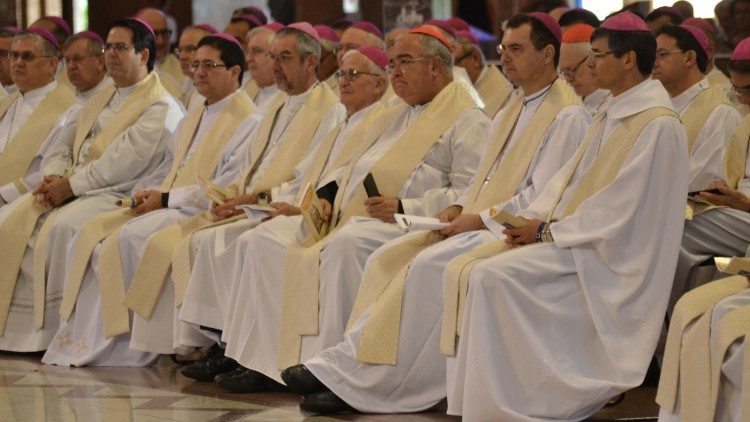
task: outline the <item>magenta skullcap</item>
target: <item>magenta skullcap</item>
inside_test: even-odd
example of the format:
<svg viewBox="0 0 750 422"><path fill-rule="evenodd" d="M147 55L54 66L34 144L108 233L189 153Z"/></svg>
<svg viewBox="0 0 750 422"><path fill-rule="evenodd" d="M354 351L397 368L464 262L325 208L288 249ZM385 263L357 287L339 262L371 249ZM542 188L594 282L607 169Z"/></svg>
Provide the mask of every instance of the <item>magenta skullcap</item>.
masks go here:
<svg viewBox="0 0 750 422"><path fill-rule="evenodd" d="M104 41L100 35L93 31L88 30L86 31L79 32L75 34L74 33L74 37L80 38L84 38L104 45Z"/></svg>
<svg viewBox="0 0 750 422"><path fill-rule="evenodd" d="M711 54L711 51L708 38L704 31L697 27L682 23L679 27L686 30L693 36L704 51L707 56Z"/></svg>
<svg viewBox="0 0 750 422"><path fill-rule="evenodd" d="M470 31L470 27L468 23L464 20L458 17L452 17L448 19L445 22L455 29L455 31Z"/></svg>
<svg viewBox="0 0 750 422"><path fill-rule="evenodd" d="M557 40L560 44L562 41L562 32L560 27L556 20L546 13L542 12L532 12L527 14L529 16L540 21Z"/></svg>
<svg viewBox="0 0 750 422"><path fill-rule="evenodd" d="M296 22L288 25L286 29L294 29L305 33L309 35L313 38L320 44L320 36L312 25L307 22L303 21L301 22Z"/></svg>
<svg viewBox="0 0 750 422"><path fill-rule="evenodd" d="M273 22L265 25L263 25L263 28L270 30L275 33L285 28L285 25L281 23L277 22Z"/></svg>
<svg viewBox="0 0 750 422"><path fill-rule="evenodd" d="M366 32L376 36L377 37L382 40L384 39L383 33L377 26L370 22L366 21L358 21L351 25L350 28L355 28Z"/></svg>
<svg viewBox="0 0 750 422"><path fill-rule="evenodd" d="M252 27L253 28L258 27L263 25L263 24L255 15L247 14L246 15L242 15L234 19L237 19L245 21L249 23Z"/></svg>
<svg viewBox="0 0 750 422"><path fill-rule="evenodd" d="M699 28L707 33L716 34L716 28L708 20L700 18L688 18L681 23L685 25L690 25Z"/></svg>
<svg viewBox="0 0 750 422"><path fill-rule="evenodd" d="M436 27L449 34L450 36L455 38L456 34L456 30L450 25L445 21L437 19L430 19L421 25L430 25Z"/></svg>
<svg viewBox="0 0 750 422"><path fill-rule="evenodd" d="M648 27L644 20L635 14L629 11L624 11L613 16L605 20L600 27L605 29L621 31L649 31Z"/></svg>
<svg viewBox="0 0 750 422"><path fill-rule="evenodd" d="M334 42L338 42L339 40L338 36L334 30L328 25L319 24L314 26L314 28L319 35L321 39L323 39Z"/></svg>
<svg viewBox="0 0 750 422"><path fill-rule="evenodd" d="M662 6L653 10L651 13L658 12L656 13L661 12L670 14L678 16L682 19L684 17L679 9L676 8L671 6Z"/></svg>
<svg viewBox="0 0 750 422"><path fill-rule="evenodd" d="M479 42L475 36L469 31L465 31L461 30L456 32L456 37L465 39L473 44L477 46L480 46Z"/></svg>
<svg viewBox="0 0 750 422"><path fill-rule="evenodd" d="M750 60L750 37L749 37L742 40L735 48L730 58L733 61L743 61Z"/></svg>
<svg viewBox="0 0 750 422"><path fill-rule="evenodd" d="M218 32L218 31L213 25L206 23L202 23L192 26L195 28L203 30L212 34L214 34Z"/></svg>
<svg viewBox="0 0 750 422"><path fill-rule="evenodd" d="M39 28L29 28L21 33L32 33L42 37L52 45L57 51L58 47L57 41L53 34L45 29Z"/></svg>
<svg viewBox="0 0 750 422"><path fill-rule="evenodd" d="M66 34L66 36L70 36L72 32L70 25L63 18L55 16L44 16L43 19L45 19L53 23L64 30Z"/></svg>
<svg viewBox="0 0 750 422"><path fill-rule="evenodd" d="M134 17L133 17L129 18L145 27L152 36L152 37L156 38L155 33L153 29L150 24L149 24L144 20L140 18Z"/></svg>
<svg viewBox="0 0 750 422"><path fill-rule="evenodd" d="M6 27L2 27L2 29L13 33L16 34L17 34L23 31L19 28L14 26L4 26Z"/></svg>
<svg viewBox="0 0 750 422"><path fill-rule="evenodd" d="M381 49L370 45L358 48L357 51L369 59L379 67L384 70L385 70L389 63L389 59L386 53Z"/></svg>
<svg viewBox="0 0 750 422"><path fill-rule="evenodd" d="M216 32L216 33L206 36L207 37L213 37L222 39L230 42L236 45L241 49L242 47L238 40L234 37L231 35L224 32Z"/></svg>
<svg viewBox="0 0 750 422"><path fill-rule="evenodd" d="M264 11L259 8L255 6L251 6L247 8L248 15L249 14L255 16L260 23L259 27L268 23L268 18Z"/></svg>

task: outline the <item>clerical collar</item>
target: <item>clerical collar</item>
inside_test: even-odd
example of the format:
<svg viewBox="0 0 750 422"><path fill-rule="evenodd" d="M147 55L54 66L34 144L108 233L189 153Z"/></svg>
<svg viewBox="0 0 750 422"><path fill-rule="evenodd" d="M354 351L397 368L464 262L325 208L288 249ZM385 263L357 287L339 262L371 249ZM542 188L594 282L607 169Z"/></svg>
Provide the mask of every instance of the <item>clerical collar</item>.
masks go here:
<svg viewBox="0 0 750 422"><path fill-rule="evenodd" d="M607 101L610 98L611 94L608 90L601 89L597 89L588 95L583 99L584 104L587 108L592 110L592 117L596 115L600 112Z"/></svg>
<svg viewBox="0 0 750 422"><path fill-rule="evenodd" d="M16 85L14 84L10 84L12 85L3 86L3 87L9 95L10 94L14 92L18 89Z"/></svg>
<svg viewBox="0 0 750 422"><path fill-rule="evenodd" d="M97 85L87 91L83 92L76 90L76 97L79 102L83 103L91 98L99 92L105 87L109 84L112 83L111 79L106 75Z"/></svg>
<svg viewBox="0 0 750 422"><path fill-rule="evenodd" d="M313 89L318 86L319 82L317 82L314 84L304 92L300 94L296 95L287 95L284 100L285 104L291 106L303 103L307 98Z"/></svg>
<svg viewBox="0 0 750 422"><path fill-rule="evenodd" d="M204 112L211 113L216 112L225 107L234 95L237 92L235 91L218 101L213 104L208 104L204 100Z"/></svg>
<svg viewBox="0 0 750 422"><path fill-rule="evenodd" d="M622 119L639 113L649 108L660 106L673 110L673 104L668 94L660 82L649 78L646 79L622 93L611 98L606 104L605 108L608 119Z"/></svg>
<svg viewBox="0 0 750 422"><path fill-rule="evenodd" d="M129 95L133 92L140 86L145 83L145 82L148 77L149 73L144 78L132 85L127 87L119 87L118 86L117 91L119 95L124 97Z"/></svg>
<svg viewBox="0 0 750 422"><path fill-rule="evenodd" d="M530 103L542 97L550 90L557 78L555 78L551 84L540 90L530 95L523 97L522 102L523 102L523 106L527 106Z"/></svg>
<svg viewBox="0 0 750 422"><path fill-rule="evenodd" d="M349 124L355 123L361 120L378 104L379 100L356 112L350 116L347 116L346 123Z"/></svg>
<svg viewBox="0 0 750 422"><path fill-rule="evenodd" d="M703 78L698 82L676 96L671 98L675 108L678 113L684 112L684 110L697 95L704 90L709 88L710 84L708 83L707 79Z"/></svg>
<svg viewBox="0 0 750 422"><path fill-rule="evenodd" d="M41 97L45 96L56 88L58 84L56 80L51 80L53 81L43 86L29 91L21 95L25 100L29 100L34 98Z"/></svg>
<svg viewBox="0 0 750 422"><path fill-rule="evenodd" d="M480 83L487 74L488 72L488 67L492 65L485 65L474 83L475 86L479 85Z"/></svg>

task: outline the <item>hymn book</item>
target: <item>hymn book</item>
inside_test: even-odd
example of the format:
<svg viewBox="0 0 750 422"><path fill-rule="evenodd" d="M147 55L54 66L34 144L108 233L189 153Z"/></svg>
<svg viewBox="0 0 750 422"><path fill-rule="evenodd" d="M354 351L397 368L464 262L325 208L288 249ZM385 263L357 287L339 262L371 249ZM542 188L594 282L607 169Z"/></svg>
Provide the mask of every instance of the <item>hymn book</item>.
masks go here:
<svg viewBox="0 0 750 422"><path fill-rule="evenodd" d="M524 220L504 210L498 211L494 206L490 210L490 217L495 221L507 228L520 228L526 226L528 223Z"/></svg>
<svg viewBox="0 0 750 422"><path fill-rule="evenodd" d="M200 186L202 187L205 196L216 204L221 205L225 203L229 200L235 196L234 192L228 189L222 187L214 183L207 180L200 176L197 177Z"/></svg>
<svg viewBox="0 0 750 422"><path fill-rule="evenodd" d="M311 234L316 240L320 240L327 235L329 227L329 222L324 220L324 212L317 195L312 184L308 183L304 188L304 195L300 203L300 208L303 218L303 222L307 233Z"/></svg>
<svg viewBox="0 0 750 422"><path fill-rule="evenodd" d="M441 230L449 225L449 223L445 223L436 218L401 214L395 213L394 218L397 223L404 231L408 232L416 230Z"/></svg>

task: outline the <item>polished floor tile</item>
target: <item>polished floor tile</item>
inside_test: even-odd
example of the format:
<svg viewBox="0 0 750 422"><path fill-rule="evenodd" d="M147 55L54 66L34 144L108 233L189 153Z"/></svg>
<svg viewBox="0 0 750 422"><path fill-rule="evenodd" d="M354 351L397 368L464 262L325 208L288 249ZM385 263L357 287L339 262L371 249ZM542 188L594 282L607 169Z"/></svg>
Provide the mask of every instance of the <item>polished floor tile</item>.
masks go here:
<svg viewBox="0 0 750 422"><path fill-rule="evenodd" d="M439 420L459 420L440 411L408 415L366 415L360 414L323 417L301 413L297 405L298 397L290 393L236 394L224 392L210 383L199 383L179 375L180 367L164 356L156 366L149 368L73 368L41 365L39 354L13 354L0 352L0 422L55 421L96 421L109 422L132 421L193 421L197 422L272 421L330 421L339 420L376 422L394 421L423 422ZM608 420L625 417L630 418L656 415L657 409L652 399L656 391L652 388L635 390L627 395L624 403L617 407L603 410L596 417Z"/></svg>

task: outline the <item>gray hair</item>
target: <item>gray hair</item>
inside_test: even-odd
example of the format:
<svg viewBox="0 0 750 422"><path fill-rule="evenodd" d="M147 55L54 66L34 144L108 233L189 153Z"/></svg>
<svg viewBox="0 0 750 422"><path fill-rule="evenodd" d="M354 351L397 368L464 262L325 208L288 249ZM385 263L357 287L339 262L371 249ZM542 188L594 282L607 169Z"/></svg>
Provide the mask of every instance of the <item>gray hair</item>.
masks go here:
<svg viewBox="0 0 750 422"><path fill-rule="evenodd" d="M371 33L365 31L366 33L366 40L368 44L378 48L381 49L385 49L385 41L382 39Z"/></svg>
<svg viewBox="0 0 750 422"><path fill-rule="evenodd" d="M255 36L260 34L261 33L268 33L274 36L277 34L273 31L265 27L258 27L251 29L247 34L244 41L248 41ZM271 41L272 42L273 41L273 37L272 36Z"/></svg>
<svg viewBox="0 0 750 422"><path fill-rule="evenodd" d="M385 76L386 72L365 55L358 51L359 50L353 49L355 50L350 50L345 53L342 59L342 61L350 57L358 54L359 55L366 59L367 67L367 72L375 74L379 76Z"/></svg>
<svg viewBox="0 0 750 422"><path fill-rule="evenodd" d="M20 41L29 39L33 39L36 43L37 49L41 55L47 58L58 57L58 52L57 47L53 45L47 40L43 37L37 34L28 32L24 32L19 34L14 37L14 43L16 40Z"/></svg>
<svg viewBox="0 0 750 422"><path fill-rule="evenodd" d="M478 51L480 56L480 60L482 65L486 65L486 59L484 54L482 50L478 46L466 39L461 37L457 37L457 42L462 46L464 51L464 56L470 52Z"/></svg>
<svg viewBox="0 0 750 422"><path fill-rule="evenodd" d="M316 41L313 37L303 31L292 28L284 28L277 33L277 37L280 37L288 35L293 35L296 39L296 47L301 59L303 59L311 55L315 56L319 61L321 54L321 44Z"/></svg>
<svg viewBox="0 0 750 422"><path fill-rule="evenodd" d="M65 51L69 48L71 44L78 40L83 40L87 41L87 52L92 56L103 56L103 45L97 41L93 40L90 38L83 36L79 34L75 34L66 40L63 46L63 51Z"/></svg>
<svg viewBox="0 0 750 422"><path fill-rule="evenodd" d="M448 47L436 38L425 34L419 34L422 41L422 45L425 50L425 56L430 57L438 57L443 65L446 76L452 74L453 64L453 57Z"/></svg>

